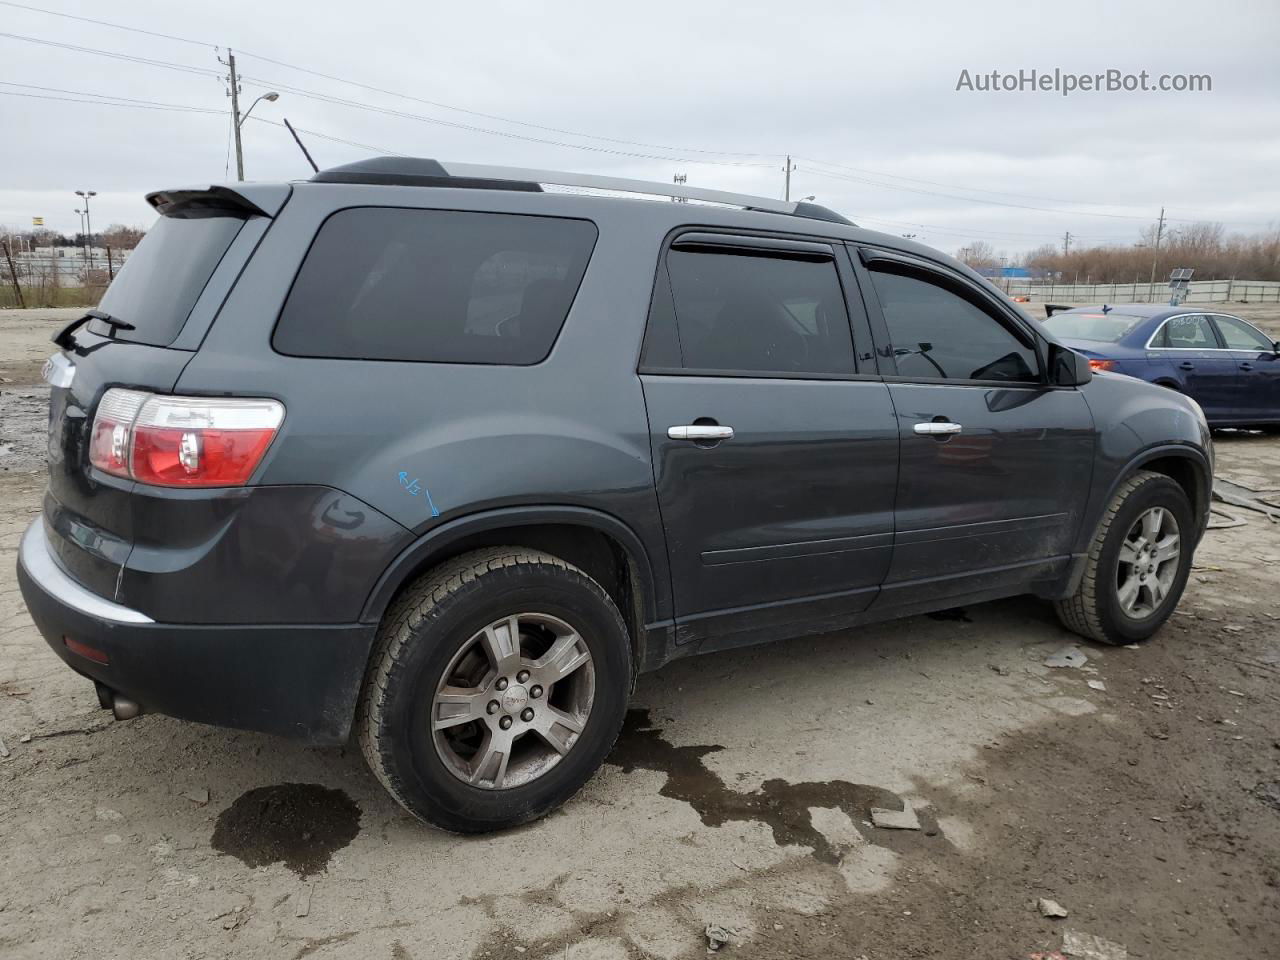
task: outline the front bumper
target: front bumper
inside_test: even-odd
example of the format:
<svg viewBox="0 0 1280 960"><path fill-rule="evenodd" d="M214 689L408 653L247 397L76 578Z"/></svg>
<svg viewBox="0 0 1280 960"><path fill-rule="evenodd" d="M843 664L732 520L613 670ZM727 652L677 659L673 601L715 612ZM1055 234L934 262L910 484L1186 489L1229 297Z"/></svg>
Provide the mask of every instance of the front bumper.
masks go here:
<svg viewBox="0 0 1280 960"><path fill-rule="evenodd" d="M348 738L376 624L272 624L266 625L157 623L144 614L108 600L86 589L63 570L49 549L43 518L36 518L22 537L17 566L19 585L34 622L50 647L73 669L152 711L199 722L297 737L316 744L337 744ZM99 652L106 663L72 651L67 639Z"/></svg>

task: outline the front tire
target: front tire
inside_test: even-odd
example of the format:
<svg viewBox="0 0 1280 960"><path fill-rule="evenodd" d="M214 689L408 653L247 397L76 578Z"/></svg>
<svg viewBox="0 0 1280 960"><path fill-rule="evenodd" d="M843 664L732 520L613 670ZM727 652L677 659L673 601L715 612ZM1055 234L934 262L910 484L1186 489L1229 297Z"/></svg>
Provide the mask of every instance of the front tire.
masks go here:
<svg viewBox="0 0 1280 960"><path fill-rule="evenodd" d="M621 730L632 678L631 651L626 627L614 602L600 585L576 567L550 555L516 546L471 551L436 568L408 587L384 617L367 675L357 725L361 749L372 771L401 806L420 819L452 832L475 833L508 828L543 816L570 798L603 762Z"/></svg>
<svg viewBox="0 0 1280 960"><path fill-rule="evenodd" d="M1166 475L1141 470L1122 484L1105 513L1088 554L1084 575L1074 595L1055 604L1058 615L1065 627L1087 638L1116 646L1148 639L1168 620L1180 599L1191 567L1195 530L1193 512L1185 491Z"/></svg>

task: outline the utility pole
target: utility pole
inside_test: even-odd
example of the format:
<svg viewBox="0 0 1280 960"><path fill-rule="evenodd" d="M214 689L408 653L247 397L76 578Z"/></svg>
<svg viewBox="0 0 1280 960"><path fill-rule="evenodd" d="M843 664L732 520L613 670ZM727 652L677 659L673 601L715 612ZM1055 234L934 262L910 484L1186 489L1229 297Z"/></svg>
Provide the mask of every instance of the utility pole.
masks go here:
<svg viewBox="0 0 1280 960"><path fill-rule="evenodd" d="M1071 235L1069 231L1064 232L1063 250L1064 256L1068 254L1071 240Z"/></svg>
<svg viewBox="0 0 1280 960"><path fill-rule="evenodd" d="M792 163L790 155L787 155L784 170L785 178L784 197L784 201L789 201L790 197L790 192L791 174L796 168Z"/></svg>
<svg viewBox="0 0 1280 960"><path fill-rule="evenodd" d="M1162 206L1158 223L1157 233L1155 239L1153 261L1149 284L1149 288L1153 285L1157 268L1157 264L1165 219L1165 211ZM1149 299L1153 292L1149 289Z"/></svg>
<svg viewBox="0 0 1280 960"><path fill-rule="evenodd" d="M244 170L241 133L241 119L239 107L239 94L240 90L235 58L229 48L227 62L229 70L229 93L232 105L237 174L237 180L244 182Z"/></svg>

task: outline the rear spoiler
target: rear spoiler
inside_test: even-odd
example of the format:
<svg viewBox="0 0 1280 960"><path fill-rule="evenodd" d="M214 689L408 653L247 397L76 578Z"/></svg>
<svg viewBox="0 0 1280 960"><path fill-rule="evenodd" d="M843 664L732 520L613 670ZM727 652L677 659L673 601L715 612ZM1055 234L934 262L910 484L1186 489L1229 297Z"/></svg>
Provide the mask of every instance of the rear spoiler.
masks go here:
<svg viewBox="0 0 1280 960"><path fill-rule="evenodd" d="M284 205L292 190L288 184L238 184L234 187L218 185L157 191L146 195L147 202L162 216L178 218L194 218L220 216L237 216L245 218L253 216L274 217Z"/></svg>

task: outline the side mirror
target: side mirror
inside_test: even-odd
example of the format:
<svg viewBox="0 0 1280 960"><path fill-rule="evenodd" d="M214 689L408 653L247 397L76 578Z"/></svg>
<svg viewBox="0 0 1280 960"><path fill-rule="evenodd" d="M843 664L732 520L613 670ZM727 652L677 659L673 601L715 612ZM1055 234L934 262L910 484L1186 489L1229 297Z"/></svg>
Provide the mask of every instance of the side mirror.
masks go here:
<svg viewBox="0 0 1280 960"><path fill-rule="evenodd" d="M1050 384L1060 386L1079 386L1089 382L1093 375L1089 360L1084 355L1059 344L1049 343L1048 348L1048 379Z"/></svg>
<svg viewBox="0 0 1280 960"><path fill-rule="evenodd" d="M1280 341L1276 341L1273 345L1273 352L1280 356Z"/></svg>

